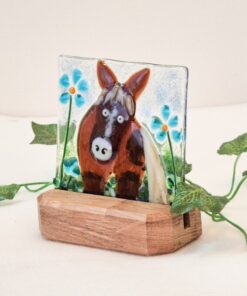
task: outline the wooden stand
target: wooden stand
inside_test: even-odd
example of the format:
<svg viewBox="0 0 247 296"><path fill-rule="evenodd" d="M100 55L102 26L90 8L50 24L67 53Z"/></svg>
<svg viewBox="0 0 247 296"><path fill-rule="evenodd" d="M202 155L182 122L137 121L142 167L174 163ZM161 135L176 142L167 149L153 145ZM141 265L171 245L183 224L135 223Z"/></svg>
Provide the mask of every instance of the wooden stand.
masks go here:
<svg viewBox="0 0 247 296"><path fill-rule="evenodd" d="M182 216L178 216L171 214L169 205L165 205L128 200L88 194L76 193L58 190L52 190L41 194L38 198L38 203L40 227L41 233L46 239L76 244L144 255L155 255L173 252L199 237L201 233L201 217L199 211L193 211Z"/></svg>

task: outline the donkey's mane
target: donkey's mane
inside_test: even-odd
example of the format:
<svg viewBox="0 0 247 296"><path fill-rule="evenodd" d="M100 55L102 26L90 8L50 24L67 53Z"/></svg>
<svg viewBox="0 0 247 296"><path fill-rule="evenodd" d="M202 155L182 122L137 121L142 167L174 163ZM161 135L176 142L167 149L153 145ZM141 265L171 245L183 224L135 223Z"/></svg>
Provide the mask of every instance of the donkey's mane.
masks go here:
<svg viewBox="0 0 247 296"><path fill-rule="evenodd" d="M96 105L103 103L104 106L107 102L118 102L124 107L128 110L129 115L133 116L135 112L135 104L133 99L131 95L130 95L124 90L123 85L117 82L112 88L111 90L106 89L106 88L102 90L101 94L99 96L98 100L96 101Z"/></svg>

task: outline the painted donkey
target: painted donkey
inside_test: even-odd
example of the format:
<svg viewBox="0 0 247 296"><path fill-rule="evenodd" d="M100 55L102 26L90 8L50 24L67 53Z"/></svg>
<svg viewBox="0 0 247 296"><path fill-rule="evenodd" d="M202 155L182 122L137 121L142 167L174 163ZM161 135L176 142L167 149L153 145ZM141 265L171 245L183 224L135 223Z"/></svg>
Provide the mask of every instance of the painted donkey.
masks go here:
<svg viewBox="0 0 247 296"><path fill-rule="evenodd" d="M135 118L136 105L136 101L144 89L149 79L150 74L150 70L146 68L139 71L132 75L124 84L120 84L112 71L103 61L99 60L97 64L97 73L99 84L102 89L102 91L97 100L88 111L81 122L78 135L78 155L80 167L84 182L84 192L96 194L104 194L105 186L111 174L115 174L117 184L116 189L117 197L132 199L136 199L140 185L142 181L145 169L144 137L141 131L141 126ZM158 162L156 151L156 159L151 159L150 162ZM150 145L150 138L147 144Z"/></svg>

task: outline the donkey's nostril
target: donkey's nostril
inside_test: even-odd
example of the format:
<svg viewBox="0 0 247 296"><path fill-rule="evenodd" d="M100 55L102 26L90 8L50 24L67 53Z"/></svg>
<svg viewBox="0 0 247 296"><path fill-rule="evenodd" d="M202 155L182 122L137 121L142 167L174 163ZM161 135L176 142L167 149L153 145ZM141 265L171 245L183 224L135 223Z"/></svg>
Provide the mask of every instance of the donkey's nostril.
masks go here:
<svg viewBox="0 0 247 296"><path fill-rule="evenodd" d="M112 147L111 143L107 140L103 138L99 137L98 137L94 139L91 146L91 152L95 158L101 161L107 161L111 159L112 155Z"/></svg>
<svg viewBox="0 0 247 296"><path fill-rule="evenodd" d="M102 149L102 154L104 154L105 155L107 151L107 149L105 148Z"/></svg>

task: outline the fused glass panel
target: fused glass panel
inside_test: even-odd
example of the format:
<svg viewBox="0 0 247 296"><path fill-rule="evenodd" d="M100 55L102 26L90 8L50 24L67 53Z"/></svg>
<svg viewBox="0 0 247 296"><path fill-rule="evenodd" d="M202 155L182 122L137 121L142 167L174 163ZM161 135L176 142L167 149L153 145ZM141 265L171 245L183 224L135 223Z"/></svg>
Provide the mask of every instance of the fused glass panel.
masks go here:
<svg viewBox="0 0 247 296"><path fill-rule="evenodd" d="M186 67L178 66L168 66L140 63L125 62L106 59L105 60L60 56L59 61L59 116L57 166L56 182L58 187L62 189L152 202L167 203L171 200L176 190L176 186L184 177L185 146L186 128L186 103L188 72Z"/></svg>

